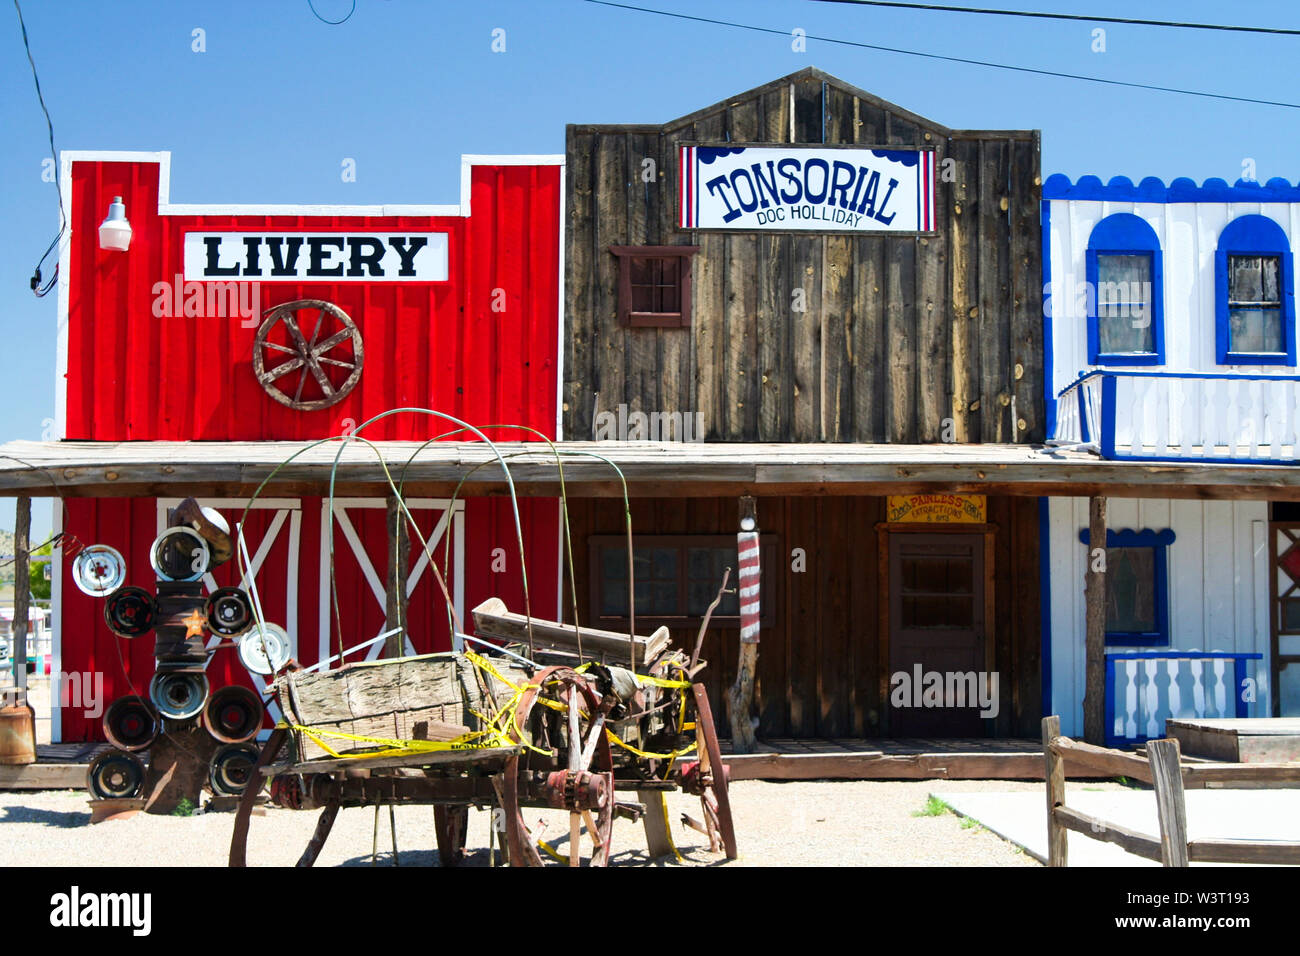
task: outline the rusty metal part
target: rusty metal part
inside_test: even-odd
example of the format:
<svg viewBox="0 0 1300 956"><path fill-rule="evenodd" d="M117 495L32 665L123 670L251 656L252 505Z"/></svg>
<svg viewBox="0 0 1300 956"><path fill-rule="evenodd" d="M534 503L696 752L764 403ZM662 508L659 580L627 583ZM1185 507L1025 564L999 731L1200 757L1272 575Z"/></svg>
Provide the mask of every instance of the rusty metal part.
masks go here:
<svg viewBox="0 0 1300 956"><path fill-rule="evenodd" d="M360 332L351 317L336 305L327 301L306 299L284 303L269 310L255 337L253 349L253 372L265 391L277 402L295 410L310 411L328 407L342 400L357 384L364 365L364 350ZM326 366L343 370L347 375L341 383L334 384ZM277 326L282 326L286 334L287 346L271 340ZM304 389L309 381L313 382L319 398L303 399ZM299 373L293 385L280 385L281 379L295 372ZM312 324L310 338L299 323L304 320ZM341 349L351 342L351 358ZM268 364L268 357L286 360ZM318 313L314 318L307 315L312 310Z"/></svg>
<svg viewBox="0 0 1300 956"><path fill-rule="evenodd" d="M145 749L155 740L161 728L161 723L157 711L147 700L137 695L129 695L117 699L107 708L102 717L102 728L109 743L124 751L133 752Z"/></svg>
<svg viewBox="0 0 1300 956"><path fill-rule="evenodd" d="M104 607L104 615L105 623L114 634L126 638L138 637L148 632L154 625L157 613L157 608L153 595L142 588L133 586L125 586L118 589L107 597Z"/></svg>
<svg viewBox="0 0 1300 956"><path fill-rule="evenodd" d="M692 654L687 667L688 672L692 671L695 667L699 658L705 636L712 614L727 592L727 585L732 568L726 567L722 583L714 599L708 607L702 620Z"/></svg>
<svg viewBox="0 0 1300 956"><path fill-rule="evenodd" d="M261 788L249 787L244 792L237 810L228 859L228 867L246 867L246 853L248 829L252 810ZM253 768L254 774L260 774L262 768L274 760L288 739L288 729L276 727L263 747Z"/></svg>
<svg viewBox="0 0 1300 956"><path fill-rule="evenodd" d="M158 671L150 681L149 692L151 703L163 717L175 720L184 720L199 714L208 698L209 685L206 675L187 670L177 671Z"/></svg>
<svg viewBox="0 0 1300 956"><path fill-rule="evenodd" d="M25 697L0 707L0 765L28 765L36 763L35 712Z"/></svg>
<svg viewBox="0 0 1300 956"><path fill-rule="evenodd" d="M701 781L706 781L701 800L708 822L716 824L718 837L728 859L737 859L738 853L729 799L726 766L723 761L706 689L701 683L694 683L691 687L696 712L695 717L699 753L698 770ZM712 845L716 837L710 835Z"/></svg>
<svg viewBox="0 0 1300 956"><path fill-rule="evenodd" d="M208 543L211 553L211 566L216 567L228 561L233 555L234 549L229 534L230 529L227 522L216 509L201 506L197 500L191 497L181 502L176 508L171 511L169 523L174 526L187 525L192 528Z"/></svg>
<svg viewBox="0 0 1300 956"><path fill-rule="evenodd" d="M610 792L605 775L582 771L563 770L550 773L540 789L542 796L552 808L574 811L603 809L609 804Z"/></svg>
<svg viewBox="0 0 1300 956"><path fill-rule="evenodd" d="M317 825L309 842L295 865L300 868L312 867L319 855L331 831L340 808L339 803L335 801L325 805L317 821Z"/></svg>
<svg viewBox="0 0 1300 956"><path fill-rule="evenodd" d="M225 637L235 637L247 631L254 621L253 609L248 594L238 587L222 587L214 591L207 599L205 610L208 625L213 632Z"/></svg>
<svg viewBox="0 0 1300 956"><path fill-rule="evenodd" d="M142 761L134 754L118 750L106 750L97 756L87 770L87 789L98 799L118 799L135 798L141 796L145 780L145 769Z"/></svg>
<svg viewBox="0 0 1300 956"><path fill-rule="evenodd" d="M202 724L212 736L223 743L234 744L250 740L257 735L263 724L265 709L261 697L250 689L239 685L230 685L212 692L202 710Z"/></svg>
<svg viewBox="0 0 1300 956"><path fill-rule="evenodd" d="M258 754L258 747L248 743L232 743L219 748L209 762L209 782L214 794L218 796L240 796L254 778L253 770ZM261 777L257 775L256 780L260 786Z"/></svg>

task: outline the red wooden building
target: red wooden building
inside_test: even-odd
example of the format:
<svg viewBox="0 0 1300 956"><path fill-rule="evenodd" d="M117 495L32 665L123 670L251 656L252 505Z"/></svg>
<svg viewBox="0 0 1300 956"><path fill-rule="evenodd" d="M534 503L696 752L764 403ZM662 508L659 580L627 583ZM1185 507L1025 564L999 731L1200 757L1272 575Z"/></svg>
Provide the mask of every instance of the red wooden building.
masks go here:
<svg viewBox="0 0 1300 956"><path fill-rule="evenodd" d="M169 153L75 153L62 154L64 202L70 218L59 283L57 437L70 441L301 442L349 433L373 417L394 408L433 408L480 427L507 422L559 438L562 156L464 157L459 204L419 206L233 206L174 204L169 200ZM296 659L308 665L385 629L386 517L384 497L337 497L331 518L324 485L306 483L291 497L280 488L257 501L244 525L252 576L266 619L288 629ZM446 579L461 613L492 594L522 604L519 552L508 498L407 498L440 564L449 543ZM54 672L104 674L104 701L146 690L154 668L152 637L126 641L107 630L101 604L75 587L64 555L53 589ZM175 494L161 481L149 497L64 497L54 528L65 532L64 548L100 543L116 547L127 559L127 582L153 590L148 547L163 527ZM520 500L533 612L551 616L558 600L558 508L554 498ZM412 540L408 575L408 652L447 649L452 641L444 600L417 540ZM473 439L442 419L409 413L382 418L358 434L372 440ZM254 360L295 349L289 324L299 324L321 360L296 374L258 375ZM55 707L51 733L56 742L99 739L100 724L78 707ZM131 232L127 250L103 249L97 231L118 196ZM349 318L354 332L330 310L293 312L294 322L261 329L269 311L300 299L329 302ZM220 650L207 667L212 688L250 680L233 651ZM232 488L229 498L204 497L235 526L248 502L247 488ZM206 577L209 588L241 582L233 560ZM331 608L329 535L331 521L339 617ZM502 441L536 437L502 429L488 436ZM405 458L389 460L395 477Z"/></svg>

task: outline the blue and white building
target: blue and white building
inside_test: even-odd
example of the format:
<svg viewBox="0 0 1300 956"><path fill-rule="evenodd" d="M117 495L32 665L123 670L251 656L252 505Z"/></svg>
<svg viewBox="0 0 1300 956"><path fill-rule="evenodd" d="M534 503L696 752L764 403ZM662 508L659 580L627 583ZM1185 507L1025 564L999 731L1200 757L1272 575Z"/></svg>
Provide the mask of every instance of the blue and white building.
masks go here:
<svg viewBox="0 0 1300 956"><path fill-rule="evenodd" d="M1045 359L1050 443L1113 461L1300 465L1300 371L1297 367L1294 246L1300 226L1300 187L1276 178L1267 183L1144 179L1082 177L1076 182L1055 174L1043 185ZM1114 742L1160 736L1169 716L1300 716L1300 504L1256 500L1111 499L1108 513L1107 736ZM1061 714L1063 733L1081 734L1085 662L1084 590L1088 498L1046 498L1044 607L1050 608L1050 635L1044 635L1050 712Z"/></svg>

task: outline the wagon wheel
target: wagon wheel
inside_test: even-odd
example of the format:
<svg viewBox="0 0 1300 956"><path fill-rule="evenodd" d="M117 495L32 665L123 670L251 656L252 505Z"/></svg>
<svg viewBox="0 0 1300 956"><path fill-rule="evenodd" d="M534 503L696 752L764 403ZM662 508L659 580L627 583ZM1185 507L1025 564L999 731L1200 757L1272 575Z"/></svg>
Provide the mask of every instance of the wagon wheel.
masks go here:
<svg viewBox="0 0 1300 956"><path fill-rule="evenodd" d="M256 333L253 352L253 368L258 381L274 400L295 410L308 411L326 408L343 399L355 386L362 372L364 357L361 335L351 317L334 304L321 300L296 300L277 306L266 313L266 318ZM286 360L269 365L268 358L287 356ZM304 398L304 392L311 382L310 394L320 397ZM312 327L309 337L303 330L306 326ZM351 342L351 356L344 346ZM336 385L337 379L344 374L344 380ZM282 326L284 335L276 333ZM334 368L343 371L330 374ZM272 340L283 337L284 342Z"/></svg>
<svg viewBox="0 0 1300 956"><path fill-rule="evenodd" d="M529 685L516 706L512 739L520 742L520 728L529 730L534 747L555 746L558 754L564 758L565 769L549 773L544 790L552 806L570 808L569 866L580 865L580 831L584 822L594 846L589 866L605 866L609 862L614 806L613 759L603 722L594 722L601 701L585 680L571 668L555 666L543 669ZM520 801L520 782L528 771L527 755L512 757L506 762L501 796L510 861L513 866L541 866L542 860L524 822ZM595 807L582 807L584 792L597 795ZM549 702L538 707L539 700Z"/></svg>
<svg viewBox="0 0 1300 956"><path fill-rule="evenodd" d="M706 690L702 684L694 683L691 688L694 699L698 757L698 762L693 772L698 775L698 786L711 848L714 852L724 848L727 859L736 859L738 854L729 799L726 767L723 761Z"/></svg>

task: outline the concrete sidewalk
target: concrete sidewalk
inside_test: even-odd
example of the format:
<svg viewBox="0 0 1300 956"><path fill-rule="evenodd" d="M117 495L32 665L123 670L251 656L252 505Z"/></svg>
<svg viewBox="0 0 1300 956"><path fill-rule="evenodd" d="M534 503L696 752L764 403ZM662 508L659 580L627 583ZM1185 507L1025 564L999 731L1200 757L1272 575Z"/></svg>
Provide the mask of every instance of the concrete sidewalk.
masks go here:
<svg viewBox="0 0 1300 956"><path fill-rule="evenodd" d="M1227 838L1257 840L1300 841L1300 789L1256 790L1186 790L1189 839ZM932 795L1010 842L1021 846L1028 854L1045 863L1047 854L1045 791L1032 792L994 792L972 793L936 792ZM1151 790L1095 791L1070 788L1067 797L1067 805L1088 815L1155 836L1159 834L1155 796ZM1091 840L1081 833L1068 833L1069 864L1073 866L1156 866L1160 865L1133 855L1112 844Z"/></svg>

